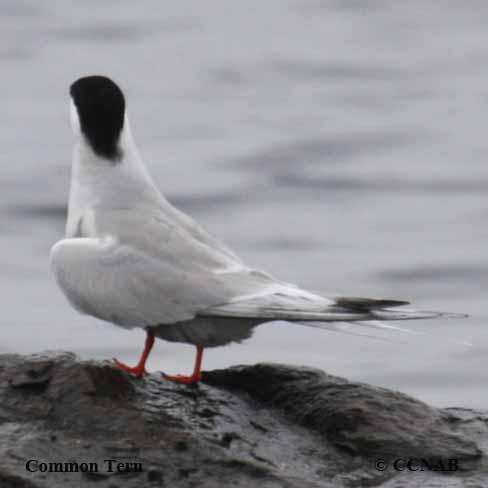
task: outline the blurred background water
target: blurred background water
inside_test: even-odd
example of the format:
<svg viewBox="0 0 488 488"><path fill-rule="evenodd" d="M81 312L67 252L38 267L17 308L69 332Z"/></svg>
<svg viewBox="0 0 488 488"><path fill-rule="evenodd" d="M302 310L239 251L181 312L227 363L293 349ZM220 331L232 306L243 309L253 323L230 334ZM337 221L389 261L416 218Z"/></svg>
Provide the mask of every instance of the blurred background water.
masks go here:
<svg viewBox="0 0 488 488"><path fill-rule="evenodd" d="M69 349L86 358L118 358L132 363L138 359L145 335L140 331L129 332L74 312L58 290L48 270L47 256L51 245L62 236L69 182L72 139L68 121L68 85L85 74L106 74L118 81L126 92L133 130L142 154L156 182L169 199L234 248L248 263L318 292L411 299L419 308L470 313L470 319L411 322L407 326L423 335L383 333L375 340L280 323L265 324L244 344L209 350L204 361L206 369L260 361L277 361L320 367L327 372L401 390L437 405L487 406L488 310L485 297L488 281L488 135L488 3L481 1L416 2L289 0L233 2L222 0L176 2L3 0L0 4L0 100L3 114L0 118L0 286L2 310L0 352L37 352L47 349ZM192 369L194 350L189 346L159 342L148 367L183 373Z"/></svg>

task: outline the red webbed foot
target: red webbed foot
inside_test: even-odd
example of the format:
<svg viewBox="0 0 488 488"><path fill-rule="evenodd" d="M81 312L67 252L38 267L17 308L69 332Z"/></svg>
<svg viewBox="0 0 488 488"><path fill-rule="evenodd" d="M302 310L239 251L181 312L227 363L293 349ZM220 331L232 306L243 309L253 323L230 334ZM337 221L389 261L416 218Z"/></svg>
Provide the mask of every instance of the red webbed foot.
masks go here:
<svg viewBox="0 0 488 488"><path fill-rule="evenodd" d="M154 343L155 338L152 330L146 329L146 338L144 350L138 363L135 367L131 367L113 358L115 365L121 369L133 375L138 378L142 378L143 376L148 374L145 365Z"/></svg>
<svg viewBox="0 0 488 488"><path fill-rule="evenodd" d="M124 371L125 371L133 375L138 378L142 378L144 376L148 374L148 373L145 368L144 365L139 364L133 367L129 366L124 363L121 362L114 358L113 357L113 361L116 366Z"/></svg>
<svg viewBox="0 0 488 488"><path fill-rule="evenodd" d="M202 377L201 373L195 374L190 375L192 376L178 375L170 375L163 373L162 372L163 377L168 380L172 381L176 383L191 385L201 381Z"/></svg>
<svg viewBox="0 0 488 488"><path fill-rule="evenodd" d="M197 351L194 369L192 374L190 376L180 375L169 375L162 373L165 378L171 381L178 383L190 385L194 384L202 380L201 367L202 360L203 354L203 346L197 346Z"/></svg>

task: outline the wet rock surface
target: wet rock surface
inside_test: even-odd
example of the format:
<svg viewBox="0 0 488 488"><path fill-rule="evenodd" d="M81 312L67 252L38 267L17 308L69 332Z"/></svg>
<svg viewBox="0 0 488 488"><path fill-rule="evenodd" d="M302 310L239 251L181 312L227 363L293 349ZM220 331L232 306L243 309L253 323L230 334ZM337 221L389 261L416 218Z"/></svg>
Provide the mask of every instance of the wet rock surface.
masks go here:
<svg viewBox="0 0 488 488"><path fill-rule="evenodd" d="M100 487L105 488L157 487L255 487L266 488L359 487L406 488L410 487L483 488L488 487L488 413L462 409L436 409L400 393L346 380L312 369L271 364L237 367L204 373L204 382L194 386L173 384L156 372L139 381L107 363L83 361L68 353L48 353L37 356L0 355L0 488ZM412 458L411 471L404 463Z"/></svg>

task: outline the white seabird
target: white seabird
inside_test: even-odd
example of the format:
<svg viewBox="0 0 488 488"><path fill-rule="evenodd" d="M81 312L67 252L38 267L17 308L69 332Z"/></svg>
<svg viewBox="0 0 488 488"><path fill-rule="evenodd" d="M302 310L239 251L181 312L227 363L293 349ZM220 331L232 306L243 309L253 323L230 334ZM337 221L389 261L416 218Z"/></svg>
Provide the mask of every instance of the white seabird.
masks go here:
<svg viewBox="0 0 488 488"><path fill-rule="evenodd" d="M65 238L54 244L50 254L51 266L59 286L73 307L81 312L125 328L143 328L147 334L144 351L137 366L131 367L116 361L119 367L139 377L146 373L145 365L156 336L166 340L193 344L198 348L194 370L190 376L165 376L176 381L191 384L201 379L201 365L203 349L241 341L251 336L254 326L274 320L289 321L315 327L328 328L336 323L371 324L377 326L377 320L419 319L437 317L439 313L392 309L409 303L405 301L339 297L327 298L276 279L265 272L248 267L233 251L209 234L192 219L172 206L156 188L142 161L132 137L122 91L111 79L101 76L87 76L71 84L71 121L76 140Z"/></svg>

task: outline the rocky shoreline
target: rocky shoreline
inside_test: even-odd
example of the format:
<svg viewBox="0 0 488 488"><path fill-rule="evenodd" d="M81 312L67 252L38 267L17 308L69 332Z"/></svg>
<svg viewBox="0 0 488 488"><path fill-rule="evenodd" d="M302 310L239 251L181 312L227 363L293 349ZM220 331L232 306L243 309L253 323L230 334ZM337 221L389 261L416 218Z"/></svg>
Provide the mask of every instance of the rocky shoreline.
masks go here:
<svg viewBox="0 0 488 488"><path fill-rule="evenodd" d="M274 364L260 364L205 372L203 383L193 386L173 384L156 372L139 381L106 362L81 361L71 354L57 352L34 356L0 355L0 488L99 487L104 488L160 487L311 488L399 487L486 488L488 484L488 413L464 409L436 409L400 393L332 376L318 370Z"/></svg>

